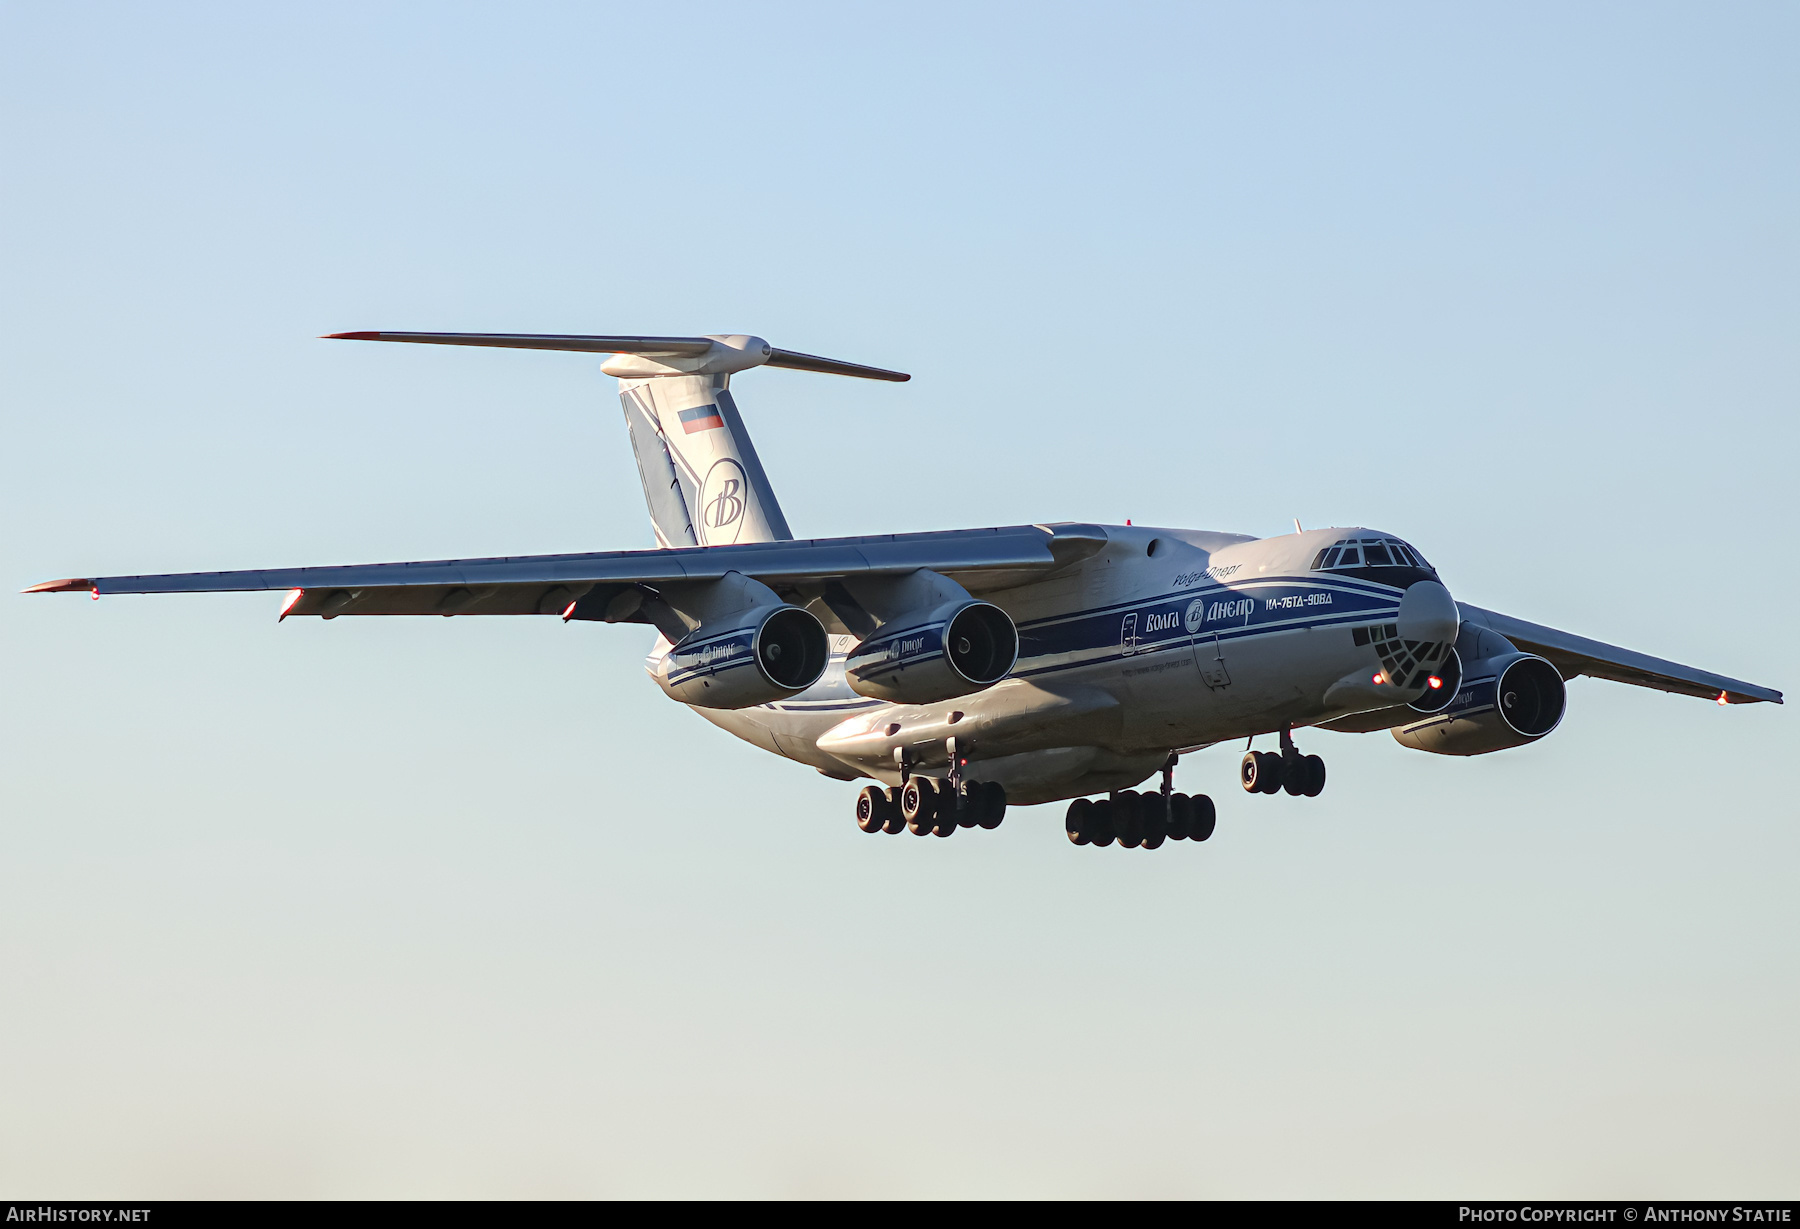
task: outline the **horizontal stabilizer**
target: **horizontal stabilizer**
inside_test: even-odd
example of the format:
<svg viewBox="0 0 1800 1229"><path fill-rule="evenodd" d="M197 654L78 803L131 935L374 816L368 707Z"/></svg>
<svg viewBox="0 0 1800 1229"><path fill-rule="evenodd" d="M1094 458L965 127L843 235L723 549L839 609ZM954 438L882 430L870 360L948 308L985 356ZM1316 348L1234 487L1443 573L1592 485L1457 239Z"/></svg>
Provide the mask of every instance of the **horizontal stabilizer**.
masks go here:
<svg viewBox="0 0 1800 1229"><path fill-rule="evenodd" d="M358 331L326 335L327 339L356 340L602 353L628 357L611 359L603 369L624 379L683 374L728 374L759 366L766 366L903 383L911 378L905 373L774 348L760 338L746 335L714 335L698 337L508 334Z"/></svg>

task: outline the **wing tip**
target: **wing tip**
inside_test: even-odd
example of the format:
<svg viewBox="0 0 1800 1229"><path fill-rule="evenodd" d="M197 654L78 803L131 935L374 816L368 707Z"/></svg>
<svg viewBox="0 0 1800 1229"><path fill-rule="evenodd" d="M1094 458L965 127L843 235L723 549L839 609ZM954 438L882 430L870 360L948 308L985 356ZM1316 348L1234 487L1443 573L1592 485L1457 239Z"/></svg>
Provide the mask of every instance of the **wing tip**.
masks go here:
<svg viewBox="0 0 1800 1229"><path fill-rule="evenodd" d="M382 334L378 331L353 331L322 335L320 339L367 340L372 341L381 340Z"/></svg>
<svg viewBox="0 0 1800 1229"><path fill-rule="evenodd" d="M96 581L86 578L70 578L45 582L26 588L21 593L75 592L94 592L96 588Z"/></svg>

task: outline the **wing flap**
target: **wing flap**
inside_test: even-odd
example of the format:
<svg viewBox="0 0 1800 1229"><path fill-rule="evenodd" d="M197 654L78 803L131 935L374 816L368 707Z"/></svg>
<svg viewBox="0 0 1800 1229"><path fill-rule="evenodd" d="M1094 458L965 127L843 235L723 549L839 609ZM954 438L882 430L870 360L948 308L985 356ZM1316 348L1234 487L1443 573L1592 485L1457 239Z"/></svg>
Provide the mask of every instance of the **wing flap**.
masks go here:
<svg viewBox="0 0 1800 1229"><path fill-rule="evenodd" d="M1538 654L1555 664L1565 676L1586 675L1626 684L1733 703L1773 702L1783 704L1782 692L1572 634L1465 603L1458 603L1463 619L1493 629L1525 651Z"/></svg>

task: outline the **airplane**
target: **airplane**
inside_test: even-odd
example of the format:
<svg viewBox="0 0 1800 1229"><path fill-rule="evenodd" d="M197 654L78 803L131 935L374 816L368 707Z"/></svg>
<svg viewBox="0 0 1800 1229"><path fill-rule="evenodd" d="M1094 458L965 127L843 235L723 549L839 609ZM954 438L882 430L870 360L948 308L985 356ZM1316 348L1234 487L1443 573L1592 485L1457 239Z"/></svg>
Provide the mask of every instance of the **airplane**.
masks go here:
<svg viewBox="0 0 1800 1229"><path fill-rule="evenodd" d="M1238 781L1248 793L1318 796L1327 781L1323 758L1298 750L1295 731L1389 732L1404 747L1440 755L1478 756L1532 744L1558 729L1566 710L1566 681L1581 675L1735 704L1784 701L1781 692L1614 646L1455 600L1425 556L1396 534L1360 526L1263 537L1204 530L1069 522L802 540L792 533L730 391L731 376L762 366L897 382L910 375L776 348L754 335L666 337L351 331L330 339L607 353L599 370L616 378L658 549L589 553L55 580L24 591L105 594L288 590L278 617L539 615L569 622L649 625L658 633L645 668L664 693L742 740L842 781L871 780L856 797L855 818L863 832L944 836L1001 824L1009 806L1067 802L1064 831L1075 846L1157 849L1170 840L1207 841L1218 821L1212 798L1173 791L1173 769L1182 755L1244 738ZM1276 751L1248 749L1274 733Z"/></svg>

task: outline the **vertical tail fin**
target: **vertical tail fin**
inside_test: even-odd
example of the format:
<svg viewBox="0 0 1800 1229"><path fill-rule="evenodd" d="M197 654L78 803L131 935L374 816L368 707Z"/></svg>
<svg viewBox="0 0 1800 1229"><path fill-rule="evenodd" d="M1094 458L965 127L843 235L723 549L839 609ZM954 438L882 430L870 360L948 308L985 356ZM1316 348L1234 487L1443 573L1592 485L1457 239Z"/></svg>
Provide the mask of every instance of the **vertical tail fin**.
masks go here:
<svg viewBox="0 0 1800 1229"><path fill-rule="evenodd" d="M791 540L793 536L728 389L729 374L675 375L621 380L621 399L653 526L660 545L669 547Z"/></svg>
<svg viewBox="0 0 1800 1229"><path fill-rule="evenodd" d="M898 382L909 380L910 375L776 348L749 334L682 337L392 332L371 331L327 335L339 339L611 353L601 370L620 379L624 411L656 537L665 547L789 540L793 537L728 389L731 374L761 365Z"/></svg>

